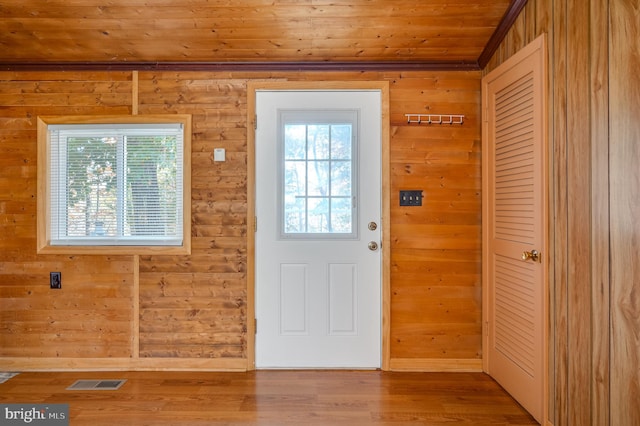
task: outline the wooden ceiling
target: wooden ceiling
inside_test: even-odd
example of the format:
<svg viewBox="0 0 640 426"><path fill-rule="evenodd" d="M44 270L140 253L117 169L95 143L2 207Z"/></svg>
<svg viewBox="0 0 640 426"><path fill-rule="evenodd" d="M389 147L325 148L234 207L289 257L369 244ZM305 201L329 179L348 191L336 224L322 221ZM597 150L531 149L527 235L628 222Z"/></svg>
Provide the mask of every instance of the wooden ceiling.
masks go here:
<svg viewBox="0 0 640 426"><path fill-rule="evenodd" d="M506 19L517 14L526 0L196 0L14 0L0 2L0 70L20 66L75 63L111 65L146 64L156 67L163 64L229 64L258 67L262 65L298 67L325 65L355 66L428 66L477 68L484 50L503 28Z"/></svg>

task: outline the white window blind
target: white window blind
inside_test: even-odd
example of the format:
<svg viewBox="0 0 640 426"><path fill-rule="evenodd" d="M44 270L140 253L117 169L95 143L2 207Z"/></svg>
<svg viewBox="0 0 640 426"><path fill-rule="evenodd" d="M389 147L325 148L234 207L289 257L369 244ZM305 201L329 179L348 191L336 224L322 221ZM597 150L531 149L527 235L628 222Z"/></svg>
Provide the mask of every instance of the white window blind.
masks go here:
<svg viewBox="0 0 640 426"><path fill-rule="evenodd" d="M50 215L51 245L161 245L180 246L183 239L183 127L181 123L157 124L69 124L49 126L50 162Z"/></svg>

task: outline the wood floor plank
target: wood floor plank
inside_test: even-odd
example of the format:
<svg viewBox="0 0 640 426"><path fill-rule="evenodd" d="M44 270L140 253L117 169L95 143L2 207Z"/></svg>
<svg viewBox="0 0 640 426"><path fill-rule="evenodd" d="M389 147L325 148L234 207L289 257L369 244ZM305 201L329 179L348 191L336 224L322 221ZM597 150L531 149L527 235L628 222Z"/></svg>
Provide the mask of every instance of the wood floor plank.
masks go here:
<svg viewBox="0 0 640 426"><path fill-rule="evenodd" d="M535 425L535 420L491 378L481 373L408 373L372 371L263 371L241 373L203 372L75 372L71 373L39 372L22 373L0 385L0 403L69 403L71 425L309 425L452 425ZM70 391L65 389L79 379L127 379L126 383L117 391Z"/></svg>

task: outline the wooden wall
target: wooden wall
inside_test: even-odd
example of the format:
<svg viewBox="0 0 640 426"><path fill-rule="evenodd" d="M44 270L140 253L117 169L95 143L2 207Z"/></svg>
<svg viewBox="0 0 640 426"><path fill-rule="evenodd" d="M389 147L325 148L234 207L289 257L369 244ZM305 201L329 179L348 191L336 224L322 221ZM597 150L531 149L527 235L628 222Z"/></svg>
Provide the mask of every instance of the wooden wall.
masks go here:
<svg viewBox="0 0 640 426"><path fill-rule="evenodd" d="M222 76L214 78L209 74L192 73L188 75L141 73L139 80L139 113L187 113L193 115L192 166L192 256L142 256L140 263L140 357L221 358L244 358L246 345L246 281L247 231L246 214L247 204L246 181L246 80ZM226 163L213 163L213 147L227 149Z"/></svg>
<svg viewBox="0 0 640 426"><path fill-rule="evenodd" d="M640 290L640 194L640 146L640 125L637 118L640 110L640 82L636 76L640 61L640 8L637 0L584 1L580 0L530 0L510 32L484 71L488 72L543 32L549 33L550 103L549 108L552 197L551 206L553 252L551 256L550 296L551 380L550 421L557 425L605 425L628 426L640 424L640 308L638 301Z"/></svg>
<svg viewBox="0 0 640 426"><path fill-rule="evenodd" d="M391 369L439 369L438 360L473 360L461 366L481 369L481 160L479 126L479 80L469 79L467 73L452 73L431 79L408 81L394 80L391 89L392 134L391 143ZM464 126L405 125L401 112L443 112L466 115ZM399 189L423 189L423 207L399 207L398 193Z"/></svg>
<svg viewBox="0 0 640 426"><path fill-rule="evenodd" d="M609 155L609 192L601 195L598 206L605 212L601 215L606 217L608 207L609 240L610 252L606 252L607 240L601 241L603 255L609 254L610 328L610 413L611 425L640 425L640 326L640 120L640 81L638 77L640 66L640 5L638 1L610 1L609 72L609 125L600 129L604 136L609 131L608 151ZM600 299L602 291L596 288L595 298ZM603 355L607 353L604 343L599 349ZM603 370L607 366L601 361L598 366ZM606 329L608 325L604 322L598 330ZM606 161L600 168L606 170ZM597 153L606 153L605 148Z"/></svg>
<svg viewBox="0 0 640 426"><path fill-rule="evenodd" d="M0 78L0 354L4 357L127 357L131 355L132 330L133 270L130 257L114 256L36 256L36 119L39 114L128 114L131 110L131 73L69 73L50 75L39 73L3 74ZM49 271L62 271L63 290L49 290Z"/></svg>
<svg viewBox="0 0 640 426"><path fill-rule="evenodd" d="M0 72L0 233L0 369L54 369L245 368L247 355L247 180L246 84L253 79L326 80L390 80L391 124L391 353L392 367L399 369L481 368L480 209L480 72L305 72L301 73L237 72L164 72ZM35 254L36 204L36 119L37 115L87 114L128 114L133 113L187 113L193 115L192 166L192 254L188 256L56 256ZM465 114L464 125L407 125L405 112ZM398 207L398 189L424 189L425 198L423 207ZM48 272L62 271L62 290L48 289ZM214 148L226 148L227 162L214 164L212 154Z"/></svg>

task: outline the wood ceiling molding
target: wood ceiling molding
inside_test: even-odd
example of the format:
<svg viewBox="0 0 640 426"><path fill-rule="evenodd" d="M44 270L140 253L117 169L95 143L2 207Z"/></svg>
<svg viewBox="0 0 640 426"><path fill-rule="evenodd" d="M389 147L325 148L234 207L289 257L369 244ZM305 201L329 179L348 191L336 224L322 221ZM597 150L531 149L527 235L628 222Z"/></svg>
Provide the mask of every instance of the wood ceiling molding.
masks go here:
<svg viewBox="0 0 640 426"><path fill-rule="evenodd" d="M435 70L446 71L457 70L480 70L476 61L460 61L456 62L438 61L432 61L362 62L358 61L348 62L333 62L327 61L325 62L23 62L0 62L0 71L146 71L243 71L247 72L308 71L390 71Z"/></svg>
<svg viewBox="0 0 640 426"><path fill-rule="evenodd" d="M487 43L477 62L480 69L484 69L497 49L504 39L512 26L527 3L528 0L513 0L500 23Z"/></svg>

